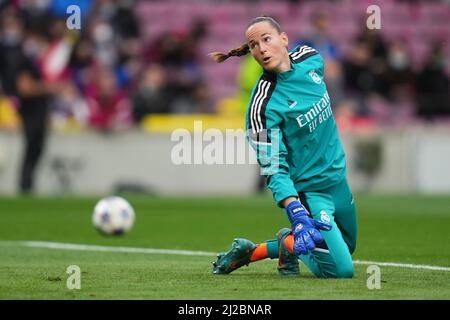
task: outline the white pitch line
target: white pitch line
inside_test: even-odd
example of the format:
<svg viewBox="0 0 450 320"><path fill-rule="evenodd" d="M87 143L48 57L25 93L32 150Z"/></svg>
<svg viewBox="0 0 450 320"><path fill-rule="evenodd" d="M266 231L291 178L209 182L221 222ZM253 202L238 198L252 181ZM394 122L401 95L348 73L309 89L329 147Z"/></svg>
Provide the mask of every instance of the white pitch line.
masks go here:
<svg viewBox="0 0 450 320"><path fill-rule="evenodd" d="M437 270L442 271L450 271L450 267L435 266L427 265L405 264L401 263L389 262L381 262L367 261L355 260L354 259L353 264L366 265L376 265L380 266L397 267L415 269Z"/></svg>
<svg viewBox="0 0 450 320"><path fill-rule="evenodd" d="M18 246L49 249L70 250L86 251L107 252L137 253L152 254L172 254L177 255L200 256L214 256L216 253L199 251L179 250L165 249L143 248L108 246L91 245L77 244L61 243L38 241L0 241L0 245L13 246Z"/></svg>
<svg viewBox="0 0 450 320"><path fill-rule="evenodd" d="M165 249L145 248L126 247L106 246L93 245L75 244L40 241L0 241L0 245L5 246L21 246L25 247L49 249L64 250L92 251L99 252L111 252L132 253L155 254L168 254L194 256L216 256L217 253L213 252ZM450 267L425 265L407 264L392 262L382 262L370 261L354 260L352 264L361 265L374 265L392 267L441 271L450 271Z"/></svg>

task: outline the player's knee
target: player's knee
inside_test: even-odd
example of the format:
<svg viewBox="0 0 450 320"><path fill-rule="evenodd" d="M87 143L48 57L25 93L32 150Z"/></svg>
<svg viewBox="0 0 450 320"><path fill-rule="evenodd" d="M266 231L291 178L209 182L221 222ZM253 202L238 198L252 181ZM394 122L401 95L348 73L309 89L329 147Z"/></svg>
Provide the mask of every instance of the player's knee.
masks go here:
<svg viewBox="0 0 450 320"><path fill-rule="evenodd" d="M354 275L354 268L352 263L350 264L347 263L343 265L337 267L336 272L336 278L352 278Z"/></svg>
<svg viewBox="0 0 450 320"><path fill-rule="evenodd" d="M347 264L335 265L326 267L316 271L317 272L312 272L319 278L352 278L354 275L354 268L352 263L345 263Z"/></svg>

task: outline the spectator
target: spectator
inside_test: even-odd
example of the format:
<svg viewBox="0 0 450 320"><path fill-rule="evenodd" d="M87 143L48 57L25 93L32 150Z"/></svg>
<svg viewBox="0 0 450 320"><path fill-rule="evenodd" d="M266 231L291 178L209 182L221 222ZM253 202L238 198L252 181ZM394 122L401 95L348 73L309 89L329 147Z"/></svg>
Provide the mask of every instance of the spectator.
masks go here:
<svg viewBox="0 0 450 320"><path fill-rule="evenodd" d="M26 55L22 43L24 39L24 32L22 24L15 15L11 14L3 15L2 25L0 30L2 30L0 42L0 78L6 94L17 97L22 125L24 140L24 149L19 181L19 190L23 193L29 193L33 191L35 170L44 148L47 129L48 104L47 95L49 89L42 80L42 76L40 71L37 67L37 61L40 57L39 56L31 57Z"/></svg>
<svg viewBox="0 0 450 320"><path fill-rule="evenodd" d="M145 65L143 58L141 57L142 51L142 47L141 43L139 39L130 38L122 45L119 51L119 60L115 70L118 80L120 88L130 88L136 84L134 83L138 80L140 72Z"/></svg>
<svg viewBox="0 0 450 320"><path fill-rule="evenodd" d="M133 118L136 123L140 123L146 115L154 113L168 113L170 110L171 94L170 94L167 82L167 76L164 69L161 65L153 64L148 67L144 72L140 83L132 98L133 102Z"/></svg>
<svg viewBox="0 0 450 320"><path fill-rule="evenodd" d="M325 82L326 80L329 94L335 106L339 106L344 98L343 77L342 72L341 57L336 44L334 42L329 34L329 28L330 22L328 14L321 11L313 14L312 19L312 25L313 29L310 35L304 40L297 41L297 45L307 45L316 49L322 56L324 60L324 66Z"/></svg>
<svg viewBox="0 0 450 320"><path fill-rule="evenodd" d="M198 99L204 101L207 88L203 84L202 74L197 56L198 45L200 41L205 35L206 22L202 20L198 20L188 29L179 29L166 33L160 37L146 49L145 54L147 61L161 64L166 69L168 81L173 98L171 112L176 113L191 113L196 112ZM202 108L207 105L213 106L213 103L206 103ZM211 107L209 111L203 110L206 112L212 112Z"/></svg>
<svg viewBox="0 0 450 320"><path fill-rule="evenodd" d="M62 84L59 92L53 99L51 103L52 117L52 122L53 128L61 129L76 128L83 128L87 126L89 118L89 107L87 102L79 92L75 85L71 81L67 81Z"/></svg>
<svg viewBox="0 0 450 320"><path fill-rule="evenodd" d="M96 63L102 67L109 68L114 68L118 62L119 55L116 38L115 37L113 28L108 21L97 17L93 17L88 28L89 35L89 39L92 43L93 50L93 54L96 58Z"/></svg>
<svg viewBox="0 0 450 320"><path fill-rule="evenodd" d="M50 0L29 0L27 1L20 1L19 7L20 6L18 14L21 20L23 21L25 30L30 31L44 35L47 35L50 29L50 24L52 21L52 17L50 9Z"/></svg>
<svg viewBox="0 0 450 320"><path fill-rule="evenodd" d="M61 19L55 19L51 21L48 34L48 44L38 61L44 80L48 82L56 82L64 80L70 76L69 71L69 62L74 42L66 33L67 31L65 20Z"/></svg>
<svg viewBox="0 0 450 320"><path fill-rule="evenodd" d="M133 10L134 0L118 0L116 6L115 11L110 21L115 29L115 33L123 40L131 39L135 39L139 38L140 34L139 27L136 16Z"/></svg>
<svg viewBox="0 0 450 320"><path fill-rule="evenodd" d="M95 61L93 53L93 47L91 42L86 38L81 38L77 43L74 48L71 55L69 64L71 71L73 81L77 87L81 92L85 92L88 85L92 82L93 76L92 72L92 68L95 64Z"/></svg>
<svg viewBox="0 0 450 320"><path fill-rule="evenodd" d="M0 32L0 79L5 96L16 96L17 94L16 78L25 58L24 55L24 49L21 42L24 40L23 29L23 25L13 13L8 10L2 16L2 20Z"/></svg>
<svg viewBox="0 0 450 320"><path fill-rule="evenodd" d="M372 93L378 90L378 79L371 67L371 55L369 46L364 40L357 40L349 56L344 60L343 64L345 80L346 92L347 96L350 97L356 101L357 110L353 110L355 114L361 116L369 116L369 108L367 104L367 100Z"/></svg>
<svg viewBox="0 0 450 320"><path fill-rule="evenodd" d="M396 40L389 46L387 58L387 67L385 72L383 75L383 80L384 90L382 90L390 101L395 102L403 101L412 97L414 92L414 83L413 83L415 76L412 66L412 61L410 50L407 44L404 40L400 39Z"/></svg>
<svg viewBox="0 0 450 320"><path fill-rule="evenodd" d="M447 60L447 56L444 51L444 46L440 43L434 44L430 55L424 67L418 75L417 84L417 93L418 97L417 102L417 115L426 119L431 120L437 117L450 116L450 83L449 78L445 71Z"/></svg>
<svg viewBox="0 0 450 320"><path fill-rule="evenodd" d="M387 46L381 34L378 29L372 29L364 28L362 34L356 38L360 42L365 42L367 46L369 52L370 58L370 63L373 70L380 74L384 71L386 66L387 51ZM365 21L361 25L365 25Z"/></svg>
<svg viewBox="0 0 450 320"><path fill-rule="evenodd" d="M94 128L103 131L109 131L119 129L125 129L130 127L132 123L131 107L126 93L118 87L116 76L112 70L104 68L97 71L96 74L97 77L95 82L88 88L87 93L90 112L89 124Z"/></svg>

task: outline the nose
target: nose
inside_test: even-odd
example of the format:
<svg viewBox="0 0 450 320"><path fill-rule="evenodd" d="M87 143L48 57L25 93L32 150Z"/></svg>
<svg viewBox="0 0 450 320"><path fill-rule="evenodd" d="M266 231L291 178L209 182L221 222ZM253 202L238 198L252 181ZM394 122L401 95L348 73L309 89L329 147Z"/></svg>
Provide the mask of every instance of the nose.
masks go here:
<svg viewBox="0 0 450 320"><path fill-rule="evenodd" d="M266 52L267 50L267 48L265 44L264 43L260 43L259 47L261 54Z"/></svg>

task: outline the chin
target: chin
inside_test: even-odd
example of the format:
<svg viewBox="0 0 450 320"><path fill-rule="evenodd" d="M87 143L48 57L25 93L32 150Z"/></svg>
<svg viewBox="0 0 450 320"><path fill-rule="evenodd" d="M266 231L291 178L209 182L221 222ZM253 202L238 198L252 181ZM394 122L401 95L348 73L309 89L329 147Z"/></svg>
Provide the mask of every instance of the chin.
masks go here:
<svg viewBox="0 0 450 320"><path fill-rule="evenodd" d="M270 63L266 65L262 65L263 68L267 71L272 72L276 71L276 67L278 66L274 65L276 64Z"/></svg>

